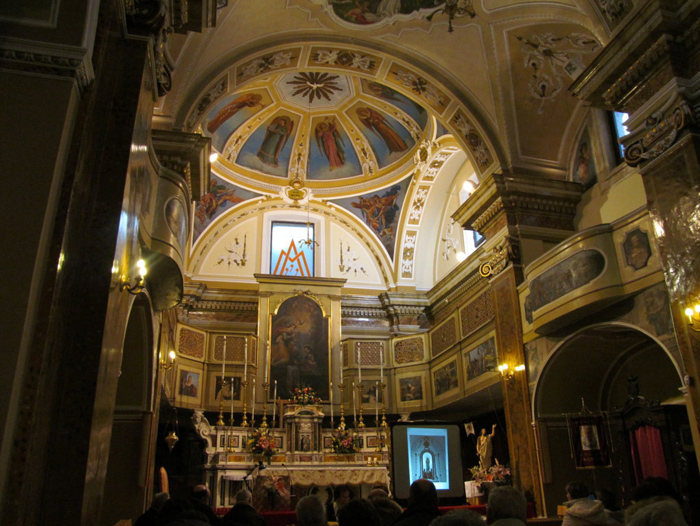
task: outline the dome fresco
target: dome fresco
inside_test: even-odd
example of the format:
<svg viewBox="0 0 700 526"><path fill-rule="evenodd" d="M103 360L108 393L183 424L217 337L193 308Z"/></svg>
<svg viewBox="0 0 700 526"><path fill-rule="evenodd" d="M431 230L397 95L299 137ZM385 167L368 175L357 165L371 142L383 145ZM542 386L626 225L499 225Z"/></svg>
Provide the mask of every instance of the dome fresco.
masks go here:
<svg viewBox="0 0 700 526"><path fill-rule="evenodd" d="M432 132L429 115L425 108L408 97L381 83L356 76L316 71L296 71L273 75L220 98L202 117L200 125L203 134L211 138L213 149L220 153L222 166L236 174L243 175L250 186L251 181L261 180L268 184L283 186L288 184L288 177L298 175L308 181L331 186L333 181L365 179L398 170L412 159L417 144Z"/></svg>

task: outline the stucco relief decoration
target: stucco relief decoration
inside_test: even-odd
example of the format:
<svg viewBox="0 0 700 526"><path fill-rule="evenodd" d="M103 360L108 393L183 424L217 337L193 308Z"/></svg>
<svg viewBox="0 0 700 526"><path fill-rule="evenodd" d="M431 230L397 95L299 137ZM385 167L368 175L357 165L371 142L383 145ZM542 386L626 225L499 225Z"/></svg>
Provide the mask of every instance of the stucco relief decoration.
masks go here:
<svg viewBox="0 0 700 526"><path fill-rule="evenodd" d="M393 76L393 80L397 85L402 86L417 95L424 100L437 112L442 114L447 106L449 99L445 93L427 80L404 67L393 65L391 72Z"/></svg>
<svg viewBox="0 0 700 526"><path fill-rule="evenodd" d="M228 89L228 76L224 76L217 81L207 93L199 99L195 108L191 113L187 121L187 128L192 129L208 107L221 97Z"/></svg>
<svg viewBox="0 0 700 526"><path fill-rule="evenodd" d="M494 305L491 291L485 291L460 311L460 319L462 336L465 337L472 333L489 321L495 318Z"/></svg>
<svg viewBox="0 0 700 526"><path fill-rule="evenodd" d="M582 55L593 54L601 48L598 41L592 37L581 33L573 33L562 38L550 33L531 35L527 37L517 36L517 40L521 42L521 51L524 55L523 66L532 70L532 75L528 84L530 94L538 103L537 114L543 114L545 103L553 102L566 85L564 79L565 75L575 80L585 68Z"/></svg>
<svg viewBox="0 0 700 526"><path fill-rule="evenodd" d="M420 222L430 189L430 186L423 185L418 188L414 196L409 213L408 222L411 225L418 225Z"/></svg>
<svg viewBox="0 0 700 526"><path fill-rule="evenodd" d="M339 256L337 260L338 270L342 275L346 275L353 274L356 278L359 272L367 276L366 270L360 261L360 259L356 252L351 247L350 242L346 241L344 246L342 240L339 241L340 247Z"/></svg>
<svg viewBox="0 0 700 526"><path fill-rule="evenodd" d="M442 260L449 261L451 255L457 253L457 249L460 247L458 238L454 235L454 229L455 221L451 220L446 227L445 235L441 239L442 243L443 241Z"/></svg>
<svg viewBox="0 0 700 526"><path fill-rule="evenodd" d="M233 264L237 267L245 267L247 260L247 233L244 235L241 243L239 236L236 236L233 241L228 244L228 246L224 247L224 252L219 257L216 263L217 266L224 265L230 270Z"/></svg>
<svg viewBox="0 0 700 526"><path fill-rule="evenodd" d="M191 357L201 359L204 357L204 353L205 335L188 329L182 328L179 335L178 350L180 354Z"/></svg>
<svg viewBox="0 0 700 526"><path fill-rule="evenodd" d="M687 103L684 101L675 107L668 117L664 117L662 113L658 112L650 116L645 124L647 131L640 140L634 142L625 148L624 157L628 165L635 166L646 160L654 159L670 148L675 142L680 131L695 121L692 111Z"/></svg>
<svg viewBox="0 0 700 526"><path fill-rule="evenodd" d="M531 324L533 320L533 313L540 308L589 283L599 276L605 268L605 258L599 251L590 249L581 251L567 258L542 274L533 279L530 284L530 294L526 297L524 307L526 320Z"/></svg>
<svg viewBox="0 0 700 526"><path fill-rule="evenodd" d="M433 357L438 355L457 342L457 335L455 318L453 317L448 319L445 323L433 331L430 336L431 340L431 353Z"/></svg>
<svg viewBox="0 0 700 526"><path fill-rule="evenodd" d="M491 152L479 133L470 120L463 112L459 111L451 118L451 124L465 141L468 148L480 169L483 170L489 167L493 163L493 158Z"/></svg>
<svg viewBox="0 0 700 526"><path fill-rule="evenodd" d="M363 54L352 50L321 48L312 48L310 55L310 61L315 64L333 66L351 70L355 70L370 74L375 73L382 61L377 56Z"/></svg>
<svg viewBox="0 0 700 526"><path fill-rule="evenodd" d="M215 341L214 354L214 360L220 362L224 359L224 347L225 349L225 362L238 361L243 362L245 358L245 338L241 336L237 336L227 335L224 340L224 336L217 336Z"/></svg>
<svg viewBox="0 0 700 526"><path fill-rule="evenodd" d="M611 22L619 22L630 10L632 6L632 2L629 0L598 0L600 10L604 13L607 19Z"/></svg>
<svg viewBox="0 0 700 526"><path fill-rule="evenodd" d="M394 347L394 362L398 365L423 361L425 354L424 343L423 338L416 337L395 342Z"/></svg>
<svg viewBox="0 0 700 526"><path fill-rule="evenodd" d="M403 243L403 248L401 262L401 274L402 278L410 279L413 275L414 267L415 249L417 241L418 232L414 231L407 231L404 236Z"/></svg>
<svg viewBox="0 0 700 526"><path fill-rule="evenodd" d="M444 164L454 152L447 150L436 155L425 170L422 176L422 180L426 182L430 182L434 181L438 174L440 170Z"/></svg>
<svg viewBox="0 0 700 526"><path fill-rule="evenodd" d="M237 67L237 76L242 77L242 79L247 80L255 76L283 68L295 66L299 56L299 49L292 49L268 54L254 59Z"/></svg>

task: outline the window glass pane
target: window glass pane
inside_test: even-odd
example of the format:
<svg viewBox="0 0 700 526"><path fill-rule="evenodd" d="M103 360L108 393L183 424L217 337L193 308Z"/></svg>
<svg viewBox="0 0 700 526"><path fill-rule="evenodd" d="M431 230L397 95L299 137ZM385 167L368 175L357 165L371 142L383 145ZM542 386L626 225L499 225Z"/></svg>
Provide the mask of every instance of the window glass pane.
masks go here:
<svg viewBox="0 0 700 526"><path fill-rule="evenodd" d="M271 264L270 273L276 275L299 276L314 277L314 252L315 242L314 224L283 222L273 222L271 240Z"/></svg>
<svg viewBox="0 0 700 526"><path fill-rule="evenodd" d="M626 124L625 124L628 118L628 114L619 112L613 112L614 122L615 127L616 139L619 139L625 136L629 133ZM624 149L622 145L616 140L619 155L621 161L624 157Z"/></svg>

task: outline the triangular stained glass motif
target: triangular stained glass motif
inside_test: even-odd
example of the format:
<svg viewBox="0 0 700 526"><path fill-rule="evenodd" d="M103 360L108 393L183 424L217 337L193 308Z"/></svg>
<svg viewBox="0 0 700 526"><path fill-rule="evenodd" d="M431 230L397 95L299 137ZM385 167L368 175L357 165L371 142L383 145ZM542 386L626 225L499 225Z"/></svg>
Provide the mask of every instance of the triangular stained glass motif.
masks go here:
<svg viewBox="0 0 700 526"><path fill-rule="evenodd" d="M278 275L298 276L311 277L311 274L304 253L297 251L294 240L291 240L288 250L282 250L276 264L273 274Z"/></svg>

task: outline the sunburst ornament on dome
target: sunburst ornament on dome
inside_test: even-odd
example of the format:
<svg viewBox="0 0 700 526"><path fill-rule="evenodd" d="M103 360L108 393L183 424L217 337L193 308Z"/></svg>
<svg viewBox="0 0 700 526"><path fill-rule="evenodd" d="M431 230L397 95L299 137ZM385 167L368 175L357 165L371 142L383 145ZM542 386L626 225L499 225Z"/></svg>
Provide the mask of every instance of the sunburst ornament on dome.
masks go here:
<svg viewBox="0 0 700 526"><path fill-rule="evenodd" d="M339 85L338 80L339 76L323 72L304 72L294 75L293 79L286 82L293 87L293 91L292 96L297 96L308 97L309 104L313 103L314 99L319 99L323 98L329 102L332 95L336 92L342 92L343 88Z"/></svg>

